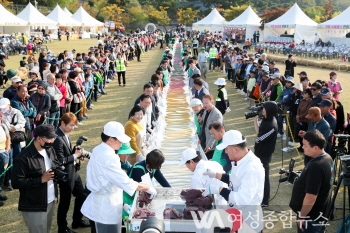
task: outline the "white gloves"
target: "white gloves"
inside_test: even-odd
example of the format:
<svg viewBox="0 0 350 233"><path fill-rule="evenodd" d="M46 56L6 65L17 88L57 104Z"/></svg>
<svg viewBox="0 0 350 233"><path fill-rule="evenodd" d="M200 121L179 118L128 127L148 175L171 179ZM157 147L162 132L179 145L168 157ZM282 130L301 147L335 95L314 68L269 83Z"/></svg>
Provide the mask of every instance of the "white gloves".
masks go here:
<svg viewBox="0 0 350 233"><path fill-rule="evenodd" d="M130 214L131 210L131 206L127 204L124 204L123 206L123 210L128 214Z"/></svg>
<svg viewBox="0 0 350 233"><path fill-rule="evenodd" d="M220 190L221 186L217 185L209 185L205 188L207 189L202 193L202 196L208 196L210 194L219 194L220 192Z"/></svg>
<svg viewBox="0 0 350 233"><path fill-rule="evenodd" d="M150 187L146 192L150 194L150 196L151 194L150 199L153 199L157 194L157 192L155 188L151 186Z"/></svg>
<svg viewBox="0 0 350 233"><path fill-rule="evenodd" d="M203 175L206 175L210 177L211 178L216 178L216 172L213 171L208 169L207 172L204 172Z"/></svg>

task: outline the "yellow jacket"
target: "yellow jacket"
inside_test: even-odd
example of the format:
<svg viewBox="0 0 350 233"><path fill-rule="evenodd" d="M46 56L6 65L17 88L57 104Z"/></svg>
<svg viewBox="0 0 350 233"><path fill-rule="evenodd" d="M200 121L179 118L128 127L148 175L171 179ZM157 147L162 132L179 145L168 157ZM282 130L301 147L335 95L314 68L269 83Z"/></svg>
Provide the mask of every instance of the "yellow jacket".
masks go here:
<svg viewBox="0 0 350 233"><path fill-rule="evenodd" d="M129 136L131 138L130 143L131 148L136 151L135 153L136 155L141 154L143 154L144 144L146 134L146 130L143 127L141 123L137 123L131 116L125 126L125 134Z"/></svg>

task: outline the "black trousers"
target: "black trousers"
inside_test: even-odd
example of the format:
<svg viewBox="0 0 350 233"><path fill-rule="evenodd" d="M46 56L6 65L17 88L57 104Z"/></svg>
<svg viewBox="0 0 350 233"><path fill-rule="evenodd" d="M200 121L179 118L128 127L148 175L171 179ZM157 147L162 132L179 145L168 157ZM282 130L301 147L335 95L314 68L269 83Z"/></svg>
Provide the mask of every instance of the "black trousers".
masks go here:
<svg viewBox="0 0 350 233"><path fill-rule="evenodd" d="M267 204L269 203L270 195L270 187L269 170L269 164L271 160L272 155L268 155L270 156L260 157L259 158L263 165L265 172L264 192L263 200L262 201L263 204Z"/></svg>
<svg viewBox="0 0 350 233"><path fill-rule="evenodd" d="M67 221L67 215L71 201L72 193L75 198L74 208L73 215L73 222L77 222L82 220L83 215L80 211L81 208L86 198L87 197L85 192L84 191L84 187L82 183L81 179L79 175L77 175L77 177L75 181L73 189L70 187L69 183L70 181L62 183L59 184L59 195L60 193L59 203L57 211L57 219L58 231L62 231L66 229L68 224Z"/></svg>
<svg viewBox="0 0 350 233"><path fill-rule="evenodd" d="M136 50L137 52L137 60L140 61L141 51L142 50Z"/></svg>
<svg viewBox="0 0 350 233"><path fill-rule="evenodd" d="M125 76L126 71L119 71L117 72L118 78L118 84L121 85L121 75L123 80L123 85L127 84L126 83Z"/></svg>

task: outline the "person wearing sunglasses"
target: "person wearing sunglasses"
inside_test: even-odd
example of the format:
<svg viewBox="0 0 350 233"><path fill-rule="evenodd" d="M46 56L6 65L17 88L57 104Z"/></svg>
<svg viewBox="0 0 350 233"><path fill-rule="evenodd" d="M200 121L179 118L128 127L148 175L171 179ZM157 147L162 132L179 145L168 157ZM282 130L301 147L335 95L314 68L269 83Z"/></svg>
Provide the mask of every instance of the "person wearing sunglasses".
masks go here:
<svg viewBox="0 0 350 233"><path fill-rule="evenodd" d="M321 94L322 84L318 82L314 82L311 86L312 95L312 99L310 107L318 107L318 102L319 104L322 100Z"/></svg>
<svg viewBox="0 0 350 233"><path fill-rule="evenodd" d="M36 66L35 68L31 69L28 74L28 78L32 80L29 83L28 81L28 86L31 86L32 84L39 85L41 82L41 80L39 80L39 70L37 68Z"/></svg>

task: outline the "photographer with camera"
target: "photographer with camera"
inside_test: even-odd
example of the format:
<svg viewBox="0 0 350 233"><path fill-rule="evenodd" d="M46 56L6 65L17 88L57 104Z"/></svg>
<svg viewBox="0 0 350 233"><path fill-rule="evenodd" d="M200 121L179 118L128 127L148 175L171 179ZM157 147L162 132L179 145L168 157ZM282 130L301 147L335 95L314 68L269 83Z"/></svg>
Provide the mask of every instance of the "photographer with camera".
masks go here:
<svg viewBox="0 0 350 233"><path fill-rule="evenodd" d="M34 142L20 152L14 161L13 166L12 184L13 188L18 189L20 193L18 206L18 210L22 212L23 219L27 226L29 233L46 233L50 231L54 209L54 201L57 195L57 189L55 173L53 171L55 167L55 161L57 161L56 153L52 147L53 142L57 136L52 125L43 124L36 127L33 132L34 136Z"/></svg>
<svg viewBox="0 0 350 233"><path fill-rule="evenodd" d="M331 201L330 194L332 189L333 177L332 171L334 165L331 157L323 149L326 144L326 140L320 131L314 129L304 134L303 141L303 146L304 152L310 159L302 171L300 176L294 183L291 199L289 205L294 212L297 213L297 222L298 232L321 232L322 227L327 223L324 215Z"/></svg>
<svg viewBox="0 0 350 233"><path fill-rule="evenodd" d="M53 145L59 161L65 168L65 170L68 174L68 181L64 182L59 182L60 193L60 197L57 214L58 233L69 233L73 231L67 227L68 224L66 219L71 200L71 195L75 196L72 228L74 229L80 227L88 227L91 225L82 220L83 215L81 214L80 209L86 198L86 194L84 192L84 187L81 179L77 171L78 171L80 163L74 162L78 159L82 157L83 149L79 147L72 149L71 143L68 135L73 131L75 126L78 124L78 120L75 114L70 112L64 114L61 118L60 128L59 126L56 131L57 137Z"/></svg>
<svg viewBox="0 0 350 233"><path fill-rule="evenodd" d="M263 118L259 126L258 121L258 117L254 117L254 125L257 135L254 148L254 152L256 156L260 159L265 171L264 196L261 205L263 207L268 207L268 202L270 198L270 191L269 168L269 164L271 161L273 151L274 153L276 143L278 127L276 118L278 109L276 103L272 101L268 101L263 103L263 107L262 112Z"/></svg>

